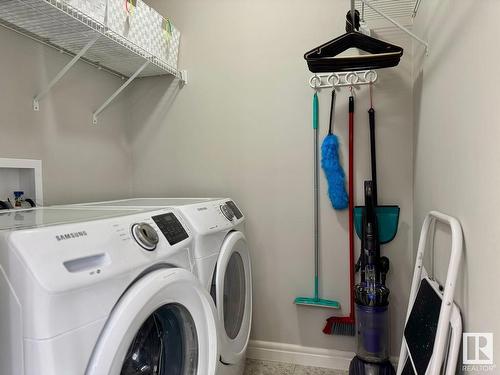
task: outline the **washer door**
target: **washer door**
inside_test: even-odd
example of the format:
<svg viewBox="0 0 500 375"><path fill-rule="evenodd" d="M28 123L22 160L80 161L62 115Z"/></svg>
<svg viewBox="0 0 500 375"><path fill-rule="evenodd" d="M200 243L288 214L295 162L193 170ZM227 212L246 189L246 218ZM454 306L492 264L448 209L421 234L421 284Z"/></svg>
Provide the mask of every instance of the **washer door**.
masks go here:
<svg viewBox="0 0 500 375"><path fill-rule="evenodd" d="M240 362L244 357L249 338L251 326L252 302L251 269L250 257L245 237L241 232L230 232L222 244L215 275L215 298L218 312L221 335L221 361L227 364L234 364Z"/></svg>
<svg viewBox="0 0 500 375"><path fill-rule="evenodd" d="M141 278L130 287L121 298L113 310L102 331L86 372L87 375L137 375L141 374L154 375L214 375L218 359L217 325L213 303L209 295L190 272L177 268L171 268L154 271Z"/></svg>

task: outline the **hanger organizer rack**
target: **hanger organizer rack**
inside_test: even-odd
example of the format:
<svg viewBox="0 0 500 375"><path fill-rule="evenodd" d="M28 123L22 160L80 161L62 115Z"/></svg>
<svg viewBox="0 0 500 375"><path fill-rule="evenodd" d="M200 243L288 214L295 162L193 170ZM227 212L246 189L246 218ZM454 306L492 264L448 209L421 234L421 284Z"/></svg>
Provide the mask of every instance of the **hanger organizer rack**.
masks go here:
<svg viewBox="0 0 500 375"><path fill-rule="evenodd" d="M366 70L362 71L341 72L335 73L314 74L309 80L310 87L316 90L324 88L356 87L357 86L374 84L378 78L377 72L373 70Z"/></svg>

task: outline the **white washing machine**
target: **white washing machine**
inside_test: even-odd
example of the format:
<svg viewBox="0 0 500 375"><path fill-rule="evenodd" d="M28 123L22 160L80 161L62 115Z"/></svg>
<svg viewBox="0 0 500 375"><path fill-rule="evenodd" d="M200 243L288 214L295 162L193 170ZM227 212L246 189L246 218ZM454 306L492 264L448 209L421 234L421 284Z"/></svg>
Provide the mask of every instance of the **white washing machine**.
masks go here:
<svg viewBox="0 0 500 375"><path fill-rule="evenodd" d="M250 256L244 232L244 225L245 217L233 200L216 198L138 198L104 202L88 203L79 206L89 207L126 208L147 208L172 207L178 210L191 227L195 238L195 245L192 253L197 269L198 278L210 293L216 305L219 319L219 334L221 341L220 360L218 374L239 374L243 373L246 354L246 350L250 336L252 312L252 296Z"/></svg>
<svg viewBox="0 0 500 375"><path fill-rule="evenodd" d="M0 211L0 373L12 375L106 375L131 374L198 375L215 374L219 356L215 306L209 294L190 271L191 263L189 252L193 237L178 219L178 214L170 209L157 210L38 208L27 210Z"/></svg>

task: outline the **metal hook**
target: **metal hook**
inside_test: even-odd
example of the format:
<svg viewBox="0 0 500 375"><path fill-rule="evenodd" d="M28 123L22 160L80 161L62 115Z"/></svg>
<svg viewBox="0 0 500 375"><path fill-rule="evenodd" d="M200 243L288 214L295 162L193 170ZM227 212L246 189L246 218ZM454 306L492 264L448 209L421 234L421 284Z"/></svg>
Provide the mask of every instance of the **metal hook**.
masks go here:
<svg viewBox="0 0 500 375"><path fill-rule="evenodd" d="M355 85L359 80L359 78L357 74L353 72L349 72L345 77L346 84L347 83L351 85Z"/></svg>
<svg viewBox="0 0 500 375"><path fill-rule="evenodd" d="M375 83L377 81L378 77L378 76L377 72L373 70L370 70L365 72L363 77L365 81L371 84Z"/></svg>
<svg viewBox="0 0 500 375"><path fill-rule="evenodd" d="M332 86L334 90L335 88L336 90L336 86L340 83L340 78L337 73L332 73L328 76L327 80L328 84Z"/></svg>
<svg viewBox="0 0 500 375"><path fill-rule="evenodd" d="M321 78L316 74L312 76L309 81L310 87L316 90L318 90L321 86ZM315 83L316 82L318 83Z"/></svg>
<svg viewBox="0 0 500 375"><path fill-rule="evenodd" d="M350 91L350 96L354 97L355 90L354 89L354 88L352 83L349 87Z"/></svg>

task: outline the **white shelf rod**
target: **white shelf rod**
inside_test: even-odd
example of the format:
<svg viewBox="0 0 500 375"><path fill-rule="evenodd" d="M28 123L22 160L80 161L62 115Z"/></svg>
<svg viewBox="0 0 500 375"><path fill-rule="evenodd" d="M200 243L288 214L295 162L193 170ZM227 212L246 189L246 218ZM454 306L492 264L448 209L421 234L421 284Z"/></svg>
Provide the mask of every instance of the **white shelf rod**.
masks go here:
<svg viewBox="0 0 500 375"><path fill-rule="evenodd" d="M62 68L59 72L45 88L38 94L34 97L33 102L33 107L34 111L39 111L39 103L48 93L52 88L69 70L87 51L91 47L92 47L99 38L101 34L98 34L86 44L78 54L74 56L72 60Z"/></svg>
<svg viewBox="0 0 500 375"><path fill-rule="evenodd" d="M145 68L150 64L150 60L146 60L143 65L116 90L92 115L92 121L95 126L97 123L97 118L100 113L123 91Z"/></svg>
<svg viewBox="0 0 500 375"><path fill-rule="evenodd" d="M415 18L418 12L421 2L421 0L417 0L415 4L415 6L412 14L412 18Z"/></svg>
<svg viewBox="0 0 500 375"><path fill-rule="evenodd" d="M375 12L393 24L398 28L406 33L411 37L420 43L425 46L426 54L430 53L429 52L429 44L425 41L413 33L407 28L402 25L378 9L371 2L367 0L361 0L362 3L365 4L369 7ZM352 4L355 0L350 0Z"/></svg>
<svg viewBox="0 0 500 375"><path fill-rule="evenodd" d="M316 90L324 88L354 87L364 85L374 84L378 78L377 72L373 70L365 70L367 71L346 72L315 74L309 79L309 83L310 87Z"/></svg>

